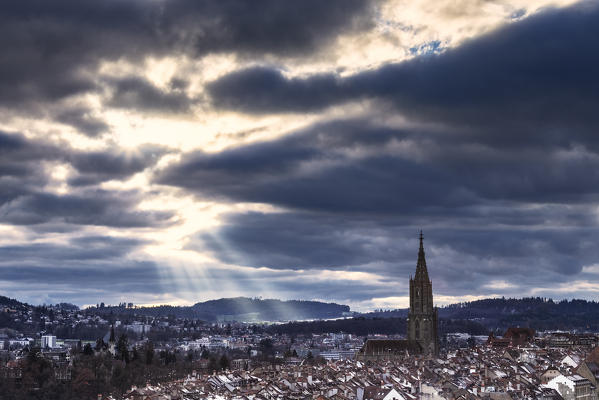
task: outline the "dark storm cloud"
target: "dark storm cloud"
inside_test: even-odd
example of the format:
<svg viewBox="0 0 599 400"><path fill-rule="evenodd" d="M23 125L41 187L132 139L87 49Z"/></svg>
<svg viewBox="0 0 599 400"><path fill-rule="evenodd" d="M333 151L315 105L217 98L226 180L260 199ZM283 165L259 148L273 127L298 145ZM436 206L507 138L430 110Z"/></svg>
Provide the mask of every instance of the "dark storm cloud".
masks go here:
<svg viewBox="0 0 599 400"><path fill-rule="evenodd" d="M502 28L437 55L423 56L401 63L391 64L343 78L333 73L304 78L287 78L278 70L265 67L256 67L231 73L208 86L215 105L253 113L314 111L329 105L370 98L388 102L403 114L415 119L442 121L460 126L483 127L488 134L487 140L512 145L541 139L558 144L567 143L574 139L589 138L599 122L596 111L599 101L599 79L596 73L599 66L597 47L599 6L591 2L584 2L566 9L546 11Z"/></svg>
<svg viewBox="0 0 599 400"><path fill-rule="evenodd" d="M435 183L435 190L444 191L447 203L454 200L446 191L453 191L456 197L468 198L468 193L461 193L459 188L452 189L445 173L412 161L384 155L357 160L347 157L354 150L379 151L394 140L402 140L408 133L368 124L366 121L352 120L334 122L315 126L307 130L294 133L272 141L248 145L212 154L198 152L187 154L181 162L158 174L158 182L187 188L205 195L241 201L272 203L291 207L337 211L361 211L384 212L408 206L411 202L428 201L425 193L418 189L426 183ZM403 186L412 185L412 191L404 191Z"/></svg>
<svg viewBox="0 0 599 400"><path fill-rule="evenodd" d="M45 185L48 179L44 171L40 166L40 162L45 161L52 161L59 160L62 156L62 152L57 148L42 141L36 142L28 140L22 135L15 133L0 132L0 207L5 203L28 193L38 187Z"/></svg>
<svg viewBox="0 0 599 400"><path fill-rule="evenodd" d="M191 239L187 248L209 253L220 261L256 268L266 267L271 269L364 271L380 275L382 282L399 282L399 287L404 287L408 276L414 273L418 247L416 218L408 226L393 218L381 219L280 212L267 214L261 213L229 214L219 229L195 235ZM429 270L438 291L445 295L504 293L520 296L531 288L552 286L555 282L582 279L582 267L594 263L599 257L599 251L594 244L594 239L599 233L598 228L535 228L523 225L512 227L469 226L447 227L437 221L429 229L425 228L425 245ZM355 300L376 297L399 296L395 287L391 289L374 282L350 282L341 280L326 282L330 290L345 294ZM341 290L344 285L357 287L365 285L366 296ZM493 288L496 281L512 282L512 286ZM282 278L277 285L286 285Z"/></svg>
<svg viewBox="0 0 599 400"><path fill-rule="evenodd" d="M59 112L55 117L56 121L69 125L75 128L78 132L90 137L96 137L108 131L110 126L101 119L95 115L89 109L80 106L80 107L67 108Z"/></svg>
<svg viewBox="0 0 599 400"><path fill-rule="evenodd" d="M43 264L48 261L66 263L76 263L82 261L96 260L119 259L125 256L134 249L148 242L137 239L124 237L98 236L85 236L71 239L67 245L63 245L48 243L36 243L20 245L12 245L0 246L0 264L5 263L10 263L16 261L30 263L33 261Z"/></svg>
<svg viewBox="0 0 599 400"><path fill-rule="evenodd" d="M254 267L266 267L276 269L341 269L345 270L408 274L413 272L413 262L417 249L417 222L423 223L423 218L413 218L408 221L391 217L358 217L336 216L308 213L251 213L229 214L219 229L197 235L191 238L188 248L199 251L208 251L223 262ZM428 222L438 224L431 232L432 238L426 245L438 249L442 253L431 256L438 263L449 250L464 257L471 257L481 260L501 259L509 264L508 271L476 264L470 272L485 275L509 273L528 273L523 268L533 254L546 270L564 274L578 274L583 265L588 265L599 257L599 251L593 244L593 238L599 231L594 227L570 229L540 229L525 225L506 227L491 227L487 224L485 230L474 225L461 225L459 229L448 228L432 219ZM469 268L465 265L460 271Z"/></svg>
<svg viewBox="0 0 599 400"><path fill-rule="evenodd" d="M341 219L319 215L284 213L265 214L260 213L231 214L216 232L203 233L192 239L188 248L200 251L208 251L224 262L255 267L263 266L276 269L345 268L352 265L365 264L370 262L396 260L402 248L396 246L387 235L387 231L381 232L381 228L373 222L364 221L351 223L345 222Z"/></svg>
<svg viewBox="0 0 599 400"><path fill-rule="evenodd" d="M244 54L272 54L286 56L294 56L307 54L329 44L331 40L344 33L351 31L365 30L373 26L376 1L352 0L337 0L324 2L316 0L286 3L281 3L276 0L262 0L249 3L241 0L227 0L219 2L181 0L165 3L161 21L166 29L172 29L171 34L178 35L190 42L197 53L231 51L235 51Z"/></svg>
<svg viewBox="0 0 599 400"><path fill-rule="evenodd" d="M0 266L0 281L10 282L11 286L24 285L23 292L31 291L36 288L41 288L47 290L65 290L61 297L67 301L71 301L68 288L77 288L78 292L85 290L89 290L83 301L93 300L92 293L100 291L109 293L111 296L115 293L162 293L163 287L157 265L152 262L118 262L97 262L89 263L81 262L69 267L62 265L55 266L41 265L11 264L4 266ZM104 300L103 296L100 301Z"/></svg>
<svg viewBox="0 0 599 400"><path fill-rule="evenodd" d="M109 105L120 108L147 111L159 112L182 113L188 112L194 101L182 90L177 88L165 89L158 88L146 79L138 77L129 77L112 80L111 84L113 87L113 92L108 102Z"/></svg>
<svg viewBox="0 0 599 400"><path fill-rule="evenodd" d="M0 176L27 177L25 176L36 174L35 168L27 162L43 160L52 160L59 159L62 155L62 151L56 147L44 141L33 141L18 133L0 132Z"/></svg>
<svg viewBox="0 0 599 400"><path fill-rule="evenodd" d="M102 152L82 152L41 140L31 140L20 134L0 132L0 222L21 225L60 224L87 225L99 225L115 227L130 227L167 226L174 214L170 212L136 211L136 205L143 200L138 192L105 191L91 188L63 195L43 191L43 187L50 183L51 179L43 163L66 163L72 165L77 174L72 183L79 185L90 185L113 179L124 179L155 164L167 150L161 147L153 146L143 147L134 152L116 152L109 150Z"/></svg>
<svg viewBox="0 0 599 400"><path fill-rule="evenodd" d="M341 91L342 80L335 75L331 73L312 76L308 79L298 78L287 78L278 70L265 67L254 67L237 71L223 77L207 86L215 107L233 109L254 113L289 112L313 112L320 111L324 107L343 101Z"/></svg>
<svg viewBox="0 0 599 400"><path fill-rule="evenodd" d="M123 179L154 165L169 149L163 147L149 145L140 147L134 151L124 151L112 148L101 151L87 152L72 149L65 143L53 143L40 139L29 139L20 134L0 132L0 178L7 184L14 183L20 185L23 191L37 189L49 181L41 162L58 162L70 164L78 174L74 179L74 184L90 184L115 179Z"/></svg>
<svg viewBox="0 0 599 400"><path fill-rule="evenodd" d="M504 202L535 201L554 203L583 203L597 199L599 192L599 158L581 148L556 148L539 144L538 148L500 148L477 142L460 133L393 129L364 121L350 120L321 124L269 141L242 146L211 154L200 152L188 153L179 162L160 172L156 179L160 183L182 187L204 196L235 201L267 203L291 208L332 212L367 212L375 214L424 215L439 216L460 213L466 207L493 205L487 202ZM509 221L509 214L502 217Z"/></svg>
<svg viewBox="0 0 599 400"><path fill-rule="evenodd" d="M149 242L129 237L99 236L84 236L70 239L67 244L45 243L18 244L0 247L0 281L10 282L11 287L23 286L23 293L41 289L47 291L50 284L53 290L64 290L73 287L90 290L95 293L103 287L111 287L110 291L152 293L156 293L162 291L162 280L158 272L158 266L152 262L128 258L130 253ZM64 292L61 296L70 296ZM90 300L88 292L86 300Z"/></svg>
<svg viewBox="0 0 599 400"><path fill-rule="evenodd" d="M328 44L342 32L370 28L374 14L374 5L372 1L350 0L319 1L313 0L283 4L275 0L265 0L250 2L240 0L208 1L180 0L147 2L142 0L89 2L66 0L52 1L26 0L7 4L0 16L0 105L11 107L27 104L58 100L74 95L98 90L99 84L94 77L99 62L126 59L138 61L150 56L186 54L192 57L201 57L212 52L230 52L261 55L270 54L285 56L295 56L308 53ZM152 90L138 84L136 92Z"/></svg>
<svg viewBox="0 0 599 400"><path fill-rule="evenodd" d="M9 223L17 225L34 225L52 222L59 222L78 225L95 225L115 227L153 227L169 225L174 214L170 212L154 211L136 211L135 207L141 200L140 195L132 192L110 192L97 189L85 191L79 194L57 195L49 193L29 193L18 197L2 207L0 218L0 222Z"/></svg>
<svg viewBox="0 0 599 400"><path fill-rule="evenodd" d="M97 152L74 153L68 156L68 160L78 173L77 175L69 179L69 184L73 186L84 186L96 184L114 179L119 180L125 179L154 165L169 149L158 146L147 145L138 147L135 151L126 152L117 149L113 149Z"/></svg>

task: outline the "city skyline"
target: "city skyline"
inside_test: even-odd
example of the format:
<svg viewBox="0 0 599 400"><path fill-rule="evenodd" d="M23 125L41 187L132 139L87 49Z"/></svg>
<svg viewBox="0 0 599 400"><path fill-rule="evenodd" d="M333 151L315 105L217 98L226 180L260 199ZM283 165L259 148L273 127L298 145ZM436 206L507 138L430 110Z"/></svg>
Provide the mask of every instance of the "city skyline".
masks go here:
<svg viewBox="0 0 599 400"><path fill-rule="evenodd" d="M499 296L596 299L599 292L599 149L596 107L599 101L598 5L592 1L548 0L443 0L436 2L399 0L264 2L179 0L83 2L58 0L48 4L28 0L8 5L0 17L0 115L0 294L33 304L69 302L82 306L99 303L182 304L236 296L316 300L346 304L356 311L409 307L409 281L418 253L418 232L423 231L436 306Z"/></svg>

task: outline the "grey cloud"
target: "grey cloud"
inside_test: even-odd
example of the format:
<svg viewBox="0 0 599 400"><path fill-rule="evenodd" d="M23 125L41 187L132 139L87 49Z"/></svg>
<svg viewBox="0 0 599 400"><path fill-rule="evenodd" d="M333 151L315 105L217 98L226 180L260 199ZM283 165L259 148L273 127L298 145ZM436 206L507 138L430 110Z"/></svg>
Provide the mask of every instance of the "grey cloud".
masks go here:
<svg viewBox="0 0 599 400"><path fill-rule="evenodd" d="M599 66L599 57L593 49L597 47L599 6L591 2L582 2L566 9L549 10L511 24L437 55L420 56L405 62L387 65L343 78L333 73L303 78L288 78L274 68L256 67L231 73L210 84L209 91L216 106L254 113L314 111L327 106L365 99L376 99L392 105L395 111L417 120L441 122L470 130L475 127L473 135L486 136L486 142L508 145L530 145L542 140L562 146L577 141L592 140L598 122L597 115L599 80L595 72Z"/></svg>
<svg viewBox="0 0 599 400"><path fill-rule="evenodd" d="M3 204L46 184L47 182L47 177L40 164L43 161L52 161L59 160L62 156L62 151L51 145L42 141L35 142L27 139L22 134L1 132L0 133L0 207Z"/></svg>
<svg viewBox="0 0 599 400"><path fill-rule="evenodd" d="M82 261L95 260L97 261L110 259L117 260L125 256L134 249L148 243L145 241L128 237L123 238L107 236L85 236L71 239L68 245L64 245L48 243L35 243L23 245L6 245L0 247L0 264L5 263L14 263L16 259L20 262L30 263L33 261L43 264L49 261L58 262L65 264L70 264Z"/></svg>
<svg viewBox="0 0 599 400"><path fill-rule="evenodd" d="M589 203L599 196L599 160L581 149L571 148L561 149L539 143L538 148L511 148L493 147L461 133L427 131L423 129L405 130L390 128L363 121L349 120L319 124L274 140L237 147L212 154L198 152L186 154L180 162L158 173L155 179L161 183L186 188L203 196L247 202L269 203L289 208L326 211L334 213L355 212L436 215L459 212L463 208L495 202L518 202L540 201L544 203ZM406 150L393 150L398 146Z"/></svg>
<svg viewBox="0 0 599 400"><path fill-rule="evenodd" d="M59 195L47 193L30 193L18 197L0 208L0 221L17 225L34 225L59 222L77 225L94 225L116 227L140 227L165 226L170 224L174 213L163 211L135 211L135 206L140 200L139 196L130 192L128 193L108 192L100 190L89 190L79 194Z"/></svg>
<svg viewBox="0 0 599 400"><path fill-rule="evenodd" d="M275 0L265 0L249 3L240 0L210 1L175 0L166 2L128 1L81 2L66 0L47 2L35 0L26 0L4 6L0 22L0 105L13 108L27 104L59 100L70 96L98 90L98 83L93 77L100 62L126 59L137 61L153 56L188 54L192 57L201 57L212 52L232 52L261 55L295 56L309 52L327 44L342 32L370 28L373 21L375 1L337 0L324 2L313 0L283 5ZM126 102L121 104L137 105L140 101Z"/></svg>
<svg viewBox="0 0 599 400"><path fill-rule="evenodd" d="M373 262L395 260L403 249L395 244L387 234L375 222L348 223L339 218L322 215L283 213L264 214L260 213L231 214L217 231L203 233L192 239L189 248L199 251L208 251L224 262L255 267L265 267L279 269L301 269L320 268L335 269Z"/></svg>
<svg viewBox="0 0 599 400"><path fill-rule="evenodd" d="M74 107L61 110L55 118L56 121L75 127L78 132L90 137L96 137L110 130L109 125L100 118L93 114L94 113L84 107Z"/></svg>
<svg viewBox="0 0 599 400"><path fill-rule="evenodd" d="M398 287L403 289L409 275L414 273L418 244L416 234L419 228L412 220L410 226L392 218L349 218L345 216L332 217L328 214L284 213L256 213L230 214L219 229L200 233L190 239L189 249L211 254L222 262L239 264L255 268L266 267L273 269L364 271L380 275L382 282L398 282ZM533 288L551 286L555 281L566 282L582 279L581 271L584 265L589 265L599 258L599 251L594 244L594 238L599 232L596 227L586 228L547 228L541 229L524 226L507 228L467 226L454 227L432 221L425 228L425 245L430 273L438 293L458 296L462 294L482 295L511 292L519 296ZM369 285L370 297L399 295L392 291L377 287L381 283L361 282L354 285ZM513 286L493 288L494 282L506 282ZM354 299L363 298L352 293L346 295ZM331 289L343 283L331 282ZM284 280L279 279L278 286L285 285Z"/></svg>
<svg viewBox="0 0 599 400"><path fill-rule="evenodd" d="M238 0L227 0L215 3L209 1L197 2L183 0L169 3L165 8L162 21L176 33L188 39L197 53L208 52L234 51L244 54L273 54L287 56L305 55L329 44L336 37L349 31L360 31L372 28L374 21L377 1L352 0L323 2L312 0L282 4L275 0L263 0L250 3Z"/></svg>
<svg viewBox="0 0 599 400"><path fill-rule="evenodd" d="M98 152L83 152L70 154L67 159L76 170L78 174L69 180L69 184L73 186L87 186L114 179L125 179L154 165L169 149L158 146L147 145L140 147L133 151L124 151L117 149L111 149Z"/></svg>
<svg viewBox="0 0 599 400"><path fill-rule="evenodd" d="M221 227L191 237L188 248L210 254L221 262L260 268L307 270L327 269L374 272L391 281L405 279L414 269L416 245L415 233L422 227L431 234L427 241L428 256L437 293L448 295L530 294L531 288L550 286L555 282L581 279L581 266L595 263L599 256L592 239L597 234L595 208L599 186L597 157L586 147L560 147L551 142L518 147L495 145L466 131L450 127L398 129L363 120L342 120L319 124L267 141L245 145L210 154L199 152L190 153L157 175L157 182L185 188L202 198L213 197L236 202L253 202L271 204L284 208L276 213L233 213L224 217ZM372 295L394 295L389 291L372 289ZM277 280L277 286L285 285L284 280Z"/></svg>
<svg viewBox="0 0 599 400"><path fill-rule="evenodd" d="M19 192L36 191L47 183L48 178L40 163L44 161L55 162L61 162L71 164L77 174L69 183L75 186L91 185L114 179L125 179L154 165L165 154L173 150L164 147L153 145L147 145L141 146L134 150L126 151L115 148L110 148L100 151L86 151L76 150L63 143L53 143L39 139L28 139L21 134L0 132L0 153L3 157L0 161L0 177L5 183L6 194L13 185L20 188ZM1 196L9 199L13 197Z"/></svg>
<svg viewBox="0 0 599 400"><path fill-rule="evenodd" d="M160 293L164 290L162 277L159 272L159 266L150 261L138 260L132 258L130 253L149 242L129 237L103 236L82 236L69 239L68 244L44 243L13 244L0 247L0 282L10 283L10 288L21 288L19 297L25 296L36 297L35 291L52 292L62 292L62 301L70 301L82 296L85 300L77 303L89 302L91 293L101 293L107 296L125 293ZM97 301L106 301L103 297ZM80 294L86 292L85 297Z"/></svg>
<svg viewBox="0 0 599 400"><path fill-rule="evenodd" d="M184 113L189 112L194 100L187 95L183 90L179 89L176 84L174 88L166 89L162 89L157 87L147 80L139 77L129 77L110 80L113 87L108 104L114 107L154 112Z"/></svg>
<svg viewBox="0 0 599 400"><path fill-rule="evenodd" d="M99 225L117 227L135 227L164 226L169 225L174 214L170 212L152 211L136 211L136 206L142 199L139 193L97 190L90 188L63 195L45 192L41 189L50 182L50 178L44 168L44 162L70 163L77 173L71 184L82 186L89 186L113 179L124 179L155 164L168 149L156 146L145 146L131 152L108 150L101 152L81 152L68 147L40 140L32 140L16 133L0 133L0 182L2 186L0 193L0 222L31 226L40 230L53 229L65 230L64 224L77 225Z"/></svg>
<svg viewBox="0 0 599 400"><path fill-rule="evenodd" d="M234 109L252 113L290 112L317 112L330 105L351 100L351 96L344 100L341 93L342 79L331 73L312 76L308 79L296 78L287 78L278 70L266 67L254 67L234 72L209 84L207 88L212 97L213 105L219 108Z"/></svg>
<svg viewBox="0 0 599 400"><path fill-rule="evenodd" d="M91 291L85 297L87 301L93 299L91 293L98 291L106 292L111 295L127 293L163 293L162 281L156 264L149 262L133 262L109 263L79 263L71 267L59 266L15 264L0 266L1 276L0 281L9 282L13 285L26 284L25 292L41 287L45 289L55 290L59 288L67 293L63 294L64 298L70 297L68 291L75 289L79 292L83 290ZM99 301L105 301L102 297Z"/></svg>

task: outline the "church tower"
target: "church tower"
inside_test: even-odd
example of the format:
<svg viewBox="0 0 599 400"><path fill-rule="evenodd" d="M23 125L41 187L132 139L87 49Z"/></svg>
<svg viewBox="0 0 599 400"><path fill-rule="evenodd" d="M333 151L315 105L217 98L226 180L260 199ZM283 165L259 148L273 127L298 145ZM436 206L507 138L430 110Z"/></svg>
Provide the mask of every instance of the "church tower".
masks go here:
<svg viewBox="0 0 599 400"><path fill-rule="evenodd" d="M419 250L415 276L410 278L410 308L408 316L408 340L419 343L422 349L423 354L433 355L437 355L439 351L438 330L437 322L438 318L438 310L433 305L432 284L428 275L423 244L423 236L421 230L420 235L420 246Z"/></svg>

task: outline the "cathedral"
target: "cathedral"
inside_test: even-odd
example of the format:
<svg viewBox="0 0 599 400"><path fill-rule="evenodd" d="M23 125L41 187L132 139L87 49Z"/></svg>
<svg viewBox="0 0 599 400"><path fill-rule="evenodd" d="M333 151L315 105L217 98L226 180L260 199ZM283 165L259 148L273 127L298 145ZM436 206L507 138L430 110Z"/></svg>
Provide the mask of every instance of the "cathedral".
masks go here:
<svg viewBox="0 0 599 400"><path fill-rule="evenodd" d="M410 278L409 292L410 296L410 305L407 324L407 339L401 340L388 340L368 339L357 355L357 359L363 361L400 358L408 354L437 355L439 351L438 330L438 310L433 304L432 284L428 274L423 243L423 236L421 231L420 236L420 244L416 268L415 276Z"/></svg>

